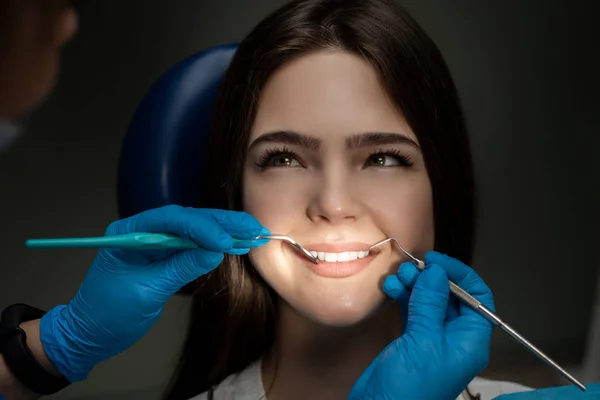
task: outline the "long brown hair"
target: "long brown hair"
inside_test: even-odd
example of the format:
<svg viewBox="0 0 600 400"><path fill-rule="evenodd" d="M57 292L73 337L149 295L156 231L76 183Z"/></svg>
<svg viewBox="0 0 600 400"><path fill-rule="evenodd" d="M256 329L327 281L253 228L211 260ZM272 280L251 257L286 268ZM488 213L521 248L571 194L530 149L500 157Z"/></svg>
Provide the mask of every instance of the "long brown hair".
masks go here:
<svg viewBox="0 0 600 400"><path fill-rule="evenodd" d="M466 128L456 89L448 69L438 48L415 21L393 0L297 0L289 2L262 21L241 43L226 74L216 106L207 169L208 184L203 187L204 207L241 210L242 167L260 93L268 79L279 67L310 52L333 49L357 54L369 62L378 73L389 94L401 110L420 141L433 192L436 249L469 263L473 245L475 206L472 164ZM184 400L206 391L231 374L241 371L267 351L273 344L276 319L274 304L278 298L255 271L246 256L227 256L219 268L196 282L190 326L179 364L166 395L168 400Z"/></svg>

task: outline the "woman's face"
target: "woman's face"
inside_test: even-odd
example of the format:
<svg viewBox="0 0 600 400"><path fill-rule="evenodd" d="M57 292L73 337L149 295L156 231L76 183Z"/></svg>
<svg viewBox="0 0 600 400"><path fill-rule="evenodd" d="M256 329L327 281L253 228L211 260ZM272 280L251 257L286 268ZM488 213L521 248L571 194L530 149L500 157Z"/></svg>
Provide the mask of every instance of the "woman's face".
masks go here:
<svg viewBox="0 0 600 400"><path fill-rule="evenodd" d="M359 57L343 52L319 52L302 57L281 68L271 78L262 92L255 121L250 135L248 153L244 164L243 191L244 210L253 215L273 233L291 236L309 250L318 252L320 263L315 265L283 241L273 241L249 253L254 266L280 297L299 313L321 324L335 326L352 325L368 317L382 305L385 296L381 289L384 278L394 273L405 258L388 243L365 257L369 246L387 237L394 237L410 252L418 256L434 247L432 193L419 143L401 113L389 98L374 69Z"/></svg>

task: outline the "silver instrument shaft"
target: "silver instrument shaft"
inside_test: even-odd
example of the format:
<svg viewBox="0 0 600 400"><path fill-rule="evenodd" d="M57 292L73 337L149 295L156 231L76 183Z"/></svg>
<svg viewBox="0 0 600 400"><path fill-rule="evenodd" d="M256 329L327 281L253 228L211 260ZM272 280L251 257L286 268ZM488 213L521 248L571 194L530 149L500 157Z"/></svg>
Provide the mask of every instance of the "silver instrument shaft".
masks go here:
<svg viewBox="0 0 600 400"><path fill-rule="evenodd" d="M494 325L498 327L508 334L523 347L530 351L542 361L557 371L566 379L583 391L586 391L587 388L564 369L516 331L508 325L494 313L475 298L468 293L453 282L449 280L450 288L450 292L474 310L484 317ZM388 238L370 246L373 248L388 242L393 242L397 247L401 251L416 263L417 268L423 272L425 265L423 261L415 257L402 247L395 238Z"/></svg>

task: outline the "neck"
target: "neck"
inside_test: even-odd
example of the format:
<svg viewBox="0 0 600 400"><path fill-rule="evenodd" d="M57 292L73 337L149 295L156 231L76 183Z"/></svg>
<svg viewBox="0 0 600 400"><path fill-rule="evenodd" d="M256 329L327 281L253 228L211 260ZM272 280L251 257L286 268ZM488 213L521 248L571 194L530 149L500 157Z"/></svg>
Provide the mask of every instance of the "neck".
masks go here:
<svg viewBox="0 0 600 400"><path fill-rule="evenodd" d="M348 327L327 327L308 320L296 312L288 305L281 302L279 309L276 345L264 358L262 372L265 391L269 400L288 399L346 399L354 383L368 366L387 345L400 335L400 316L399 309L395 303L387 303L376 313L368 319L358 324Z"/></svg>

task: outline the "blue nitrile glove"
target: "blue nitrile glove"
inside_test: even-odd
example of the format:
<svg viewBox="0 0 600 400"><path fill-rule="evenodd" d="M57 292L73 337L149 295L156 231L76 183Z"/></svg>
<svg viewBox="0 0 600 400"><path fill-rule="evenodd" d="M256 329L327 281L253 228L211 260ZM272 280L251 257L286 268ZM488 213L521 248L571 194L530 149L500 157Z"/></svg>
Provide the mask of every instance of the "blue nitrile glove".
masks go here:
<svg viewBox="0 0 600 400"><path fill-rule="evenodd" d="M355 383L349 396L348 400L397 400L455 400L465 388L488 364L493 325L449 293L448 277L494 312L494 303L491 291L479 276L470 268L457 260L437 252L428 252L425 257L426 268L421 274L412 262L402 263L398 273L387 278L384 284L385 293L400 303L404 329L402 335L386 347Z"/></svg>
<svg viewBox="0 0 600 400"><path fill-rule="evenodd" d="M203 249L175 251L141 251L117 249L104 249L100 250L74 299L66 306L59 306L51 310L42 318L40 330L43 347L53 365L71 382L83 380L95 365L124 351L144 336L157 320L170 297L188 283L216 268L224 258L224 253L245 254L250 249L232 249L232 238L251 239L258 235L268 235L269 231L247 213L221 210L185 208L177 206L165 206L113 223L106 232L107 236L136 232L158 232L171 233L191 239ZM267 243L261 240L256 246Z"/></svg>

